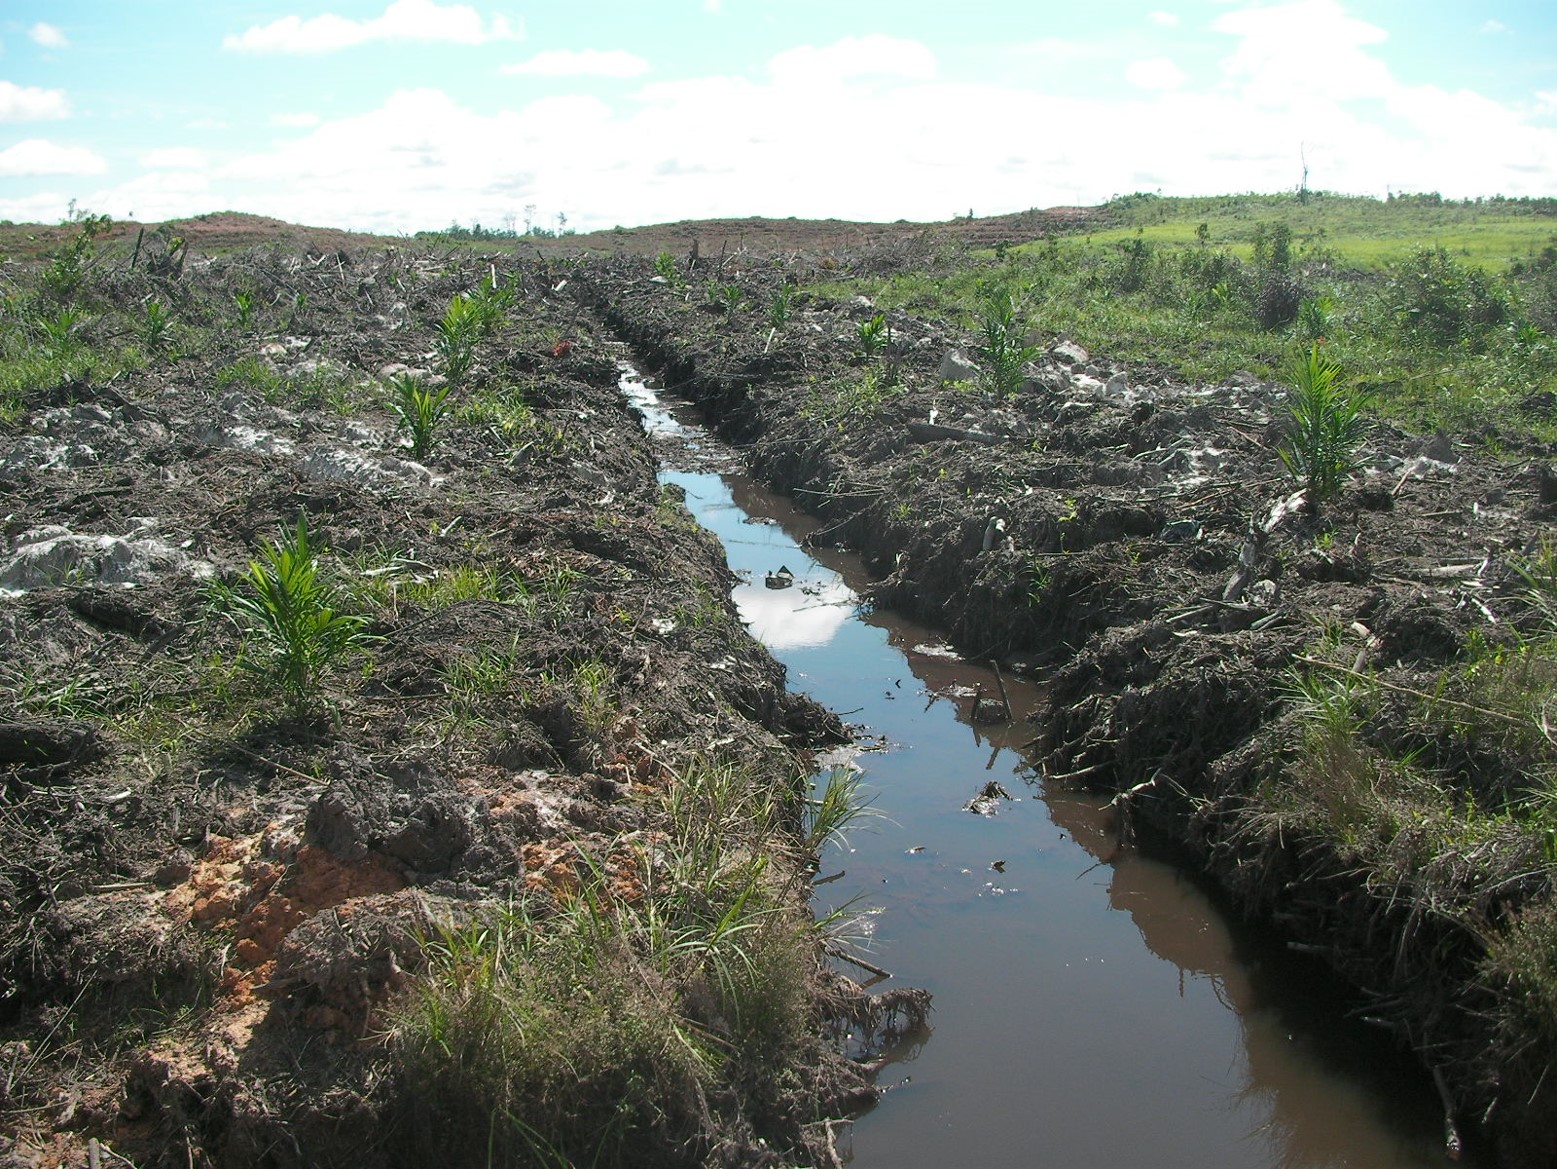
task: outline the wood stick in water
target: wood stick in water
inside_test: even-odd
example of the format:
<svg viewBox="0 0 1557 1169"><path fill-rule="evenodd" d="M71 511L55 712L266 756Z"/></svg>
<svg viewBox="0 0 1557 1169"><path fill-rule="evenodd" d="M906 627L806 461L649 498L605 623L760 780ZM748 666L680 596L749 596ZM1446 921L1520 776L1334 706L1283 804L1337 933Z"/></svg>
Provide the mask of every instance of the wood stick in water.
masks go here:
<svg viewBox="0 0 1557 1169"><path fill-rule="evenodd" d="M1001 671L997 661L990 659L990 665L995 675L1005 710L1005 714L1007 722L1015 721L1006 685Z"/></svg>
<svg viewBox="0 0 1557 1169"><path fill-rule="evenodd" d="M893 977L890 972L868 961L848 953L839 948L829 946L826 951L833 956L858 967L880 978L889 979Z"/></svg>

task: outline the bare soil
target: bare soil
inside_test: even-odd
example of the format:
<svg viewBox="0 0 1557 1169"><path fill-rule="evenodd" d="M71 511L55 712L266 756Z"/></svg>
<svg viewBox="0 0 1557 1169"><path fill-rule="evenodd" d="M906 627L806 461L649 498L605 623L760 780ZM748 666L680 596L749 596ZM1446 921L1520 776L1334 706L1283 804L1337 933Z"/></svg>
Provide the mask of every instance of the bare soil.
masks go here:
<svg viewBox="0 0 1557 1169"><path fill-rule="evenodd" d="M649 441L618 389L620 353L542 265L391 253L290 252L279 246L170 267L166 239L129 270L123 253L98 269L95 310L162 299L179 323L167 350L122 379L38 386L0 445L4 564L0 632L7 695L0 722L0 1165L84 1165L92 1141L138 1165L381 1165L406 1163L408 1105L383 1046L395 1002L424 967L426 940L495 906L571 892L623 834L653 830L655 794L693 758L727 759L786 788L811 770L810 751L845 738L838 718L786 690L783 670L737 620L722 550L657 483ZM296 718L262 676L235 667L241 636L213 590L304 516L338 580L384 583L357 604L372 615L373 661L331 677L318 712ZM863 1003L816 955L816 1031L782 1098L716 1105L703 1148L759 1165L827 1143L817 1118L844 1115L873 1097L865 1075L824 1033ZM484 342L462 397L494 396L525 412L451 418L425 465L409 460L381 383L389 367L428 368L443 307L493 274L519 290L500 334ZM235 292L252 290L259 306L247 324L232 319Z"/></svg>
<svg viewBox="0 0 1557 1169"><path fill-rule="evenodd" d="M1111 225L1108 213L1100 208L1062 207L993 216L962 218L930 223L749 218L685 221L556 236L526 236L510 241L476 241L474 247L484 251L498 247L530 257L566 258L584 255L619 254L654 257L665 251L682 257L694 249L710 259L741 251L768 255L845 256L869 248L928 241L967 247L992 247L1001 242L1014 244ZM191 256L212 257L255 247L275 248L290 253L355 253L391 247L422 246L417 240L293 224L263 216L225 211L161 223L116 222L106 238L122 247L133 247L137 238L159 242L183 240ZM76 233L75 225L0 224L0 259L34 260L63 245Z"/></svg>

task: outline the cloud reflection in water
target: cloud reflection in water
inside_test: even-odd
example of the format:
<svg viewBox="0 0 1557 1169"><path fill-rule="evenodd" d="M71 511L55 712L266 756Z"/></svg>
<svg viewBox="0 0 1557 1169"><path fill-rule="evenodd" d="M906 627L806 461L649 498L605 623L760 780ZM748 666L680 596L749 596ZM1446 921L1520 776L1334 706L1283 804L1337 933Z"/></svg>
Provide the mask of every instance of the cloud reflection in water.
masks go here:
<svg viewBox="0 0 1557 1169"><path fill-rule="evenodd" d="M742 618L750 627L752 634L774 650L824 646L830 642L854 611L858 596L839 578L823 581L797 577L793 588L773 590L762 584L745 584L734 589L732 595Z"/></svg>

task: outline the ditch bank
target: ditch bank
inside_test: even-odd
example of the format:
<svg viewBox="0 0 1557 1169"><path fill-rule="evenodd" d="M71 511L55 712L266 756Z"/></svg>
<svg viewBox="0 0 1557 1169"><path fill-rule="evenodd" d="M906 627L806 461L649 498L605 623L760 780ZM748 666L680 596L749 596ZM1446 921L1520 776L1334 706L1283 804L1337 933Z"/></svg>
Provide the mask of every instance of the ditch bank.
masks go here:
<svg viewBox="0 0 1557 1169"><path fill-rule="evenodd" d="M796 293L808 270L740 256L669 274L623 258L574 272L572 288L671 390L696 401L757 474L824 520L812 541L856 548L879 576L872 598L946 631L963 652L1045 679L1049 698L1034 728L1047 779L1114 792L1120 831L1154 831L1215 879L1241 912L1273 923L1293 947L1318 956L1357 990L1357 1012L1421 1058L1441 1088L1448 1151L1483 1138L1506 1166L1544 1166L1557 1158L1549 1068L1557 1039L1540 969L1552 969L1549 929L1552 862L1545 825L1526 816L1516 787L1543 735L1495 733L1470 668L1490 644L1515 654L1534 621L1516 558L1536 547L1557 511L1557 490L1543 451L1495 462L1440 436L1424 439L1375 423L1346 490L1316 514L1300 506L1278 456L1284 390L1247 375L1216 386L1184 385L1162 370L1125 368L1052 338L1017 395L1001 398L947 378L963 372L946 357L972 339L907 313L882 313L886 346L866 353L861 327L878 319L875 305Z"/></svg>
<svg viewBox="0 0 1557 1169"><path fill-rule="evenodd" d="M72 346L49 357L0 436L0 651L6 693L0 735L0 1164L78 1165L117 1155L139 1165L284 1166L554 1163L763 1165L829 1156L827 1124L875 1097L838 1033L869 1038L924 1004L868 998L829 971L805 901L818 824L805 807L813 751L844 737L838 718L786 690L784 669L740 625L723 551L656 482L654 456L603 344L546 272L501 258L395 253L289 256L274 249L182 266L147 264L105 263L75 292ZM363 618L352 652L315 662L307 689L287 702L266 633L231 604L302 523L333 609ZM435 374L448 305L484 288L499 298L427 455L411 460L388 403L396 376ZM54 313L26 272L5 271L15 303Z"/></svg>

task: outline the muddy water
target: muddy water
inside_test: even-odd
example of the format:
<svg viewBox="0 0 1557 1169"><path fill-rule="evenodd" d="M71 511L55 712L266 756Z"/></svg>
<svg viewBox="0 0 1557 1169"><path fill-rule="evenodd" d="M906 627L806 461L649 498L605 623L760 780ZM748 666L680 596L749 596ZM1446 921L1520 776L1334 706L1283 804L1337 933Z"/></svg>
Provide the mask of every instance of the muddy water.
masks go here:
<svg viewBox="0 0 1557 1169"><path fill-rule="evenodd" d="M1045 785L1021 750L1031 726L980 727L969 718L973 694L997 692L993 672L958 659L933 632L857 604L865 573L848 554L800 548L817 523L736 473L731 457L683 410L666 410L640 381L624 376L624 387L665 442L665 480L682 488L693 513L724 541L732 568L745 576L734 597L750 626L789 667L791 682L857 724L869 749L854 758L879 815L825 858L823 873L844 873L817 890L822 908L855 901L860 951L904 985L926 986L936 996L932 1027L892 1050L879 1082L892 1086L879 1106L854 1125L851 1163L859 1169L1031 1166L1166 1169L1419 1169L1443 1165L1441 1116L1430 1084L1376 1032L1348 1019L1319 972L1272 941L1228 920L1195 881L1133 849L1121 849L1096 797ZM963 809L992 780L1008 793L987 817ZM1006 679L1019 717L1037 703L1032 688ZM776 585L782 568L794 575L789 588Z"/></svg>

